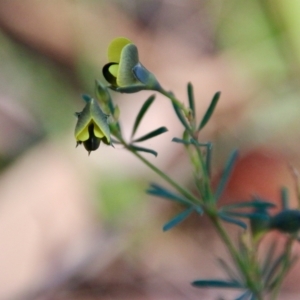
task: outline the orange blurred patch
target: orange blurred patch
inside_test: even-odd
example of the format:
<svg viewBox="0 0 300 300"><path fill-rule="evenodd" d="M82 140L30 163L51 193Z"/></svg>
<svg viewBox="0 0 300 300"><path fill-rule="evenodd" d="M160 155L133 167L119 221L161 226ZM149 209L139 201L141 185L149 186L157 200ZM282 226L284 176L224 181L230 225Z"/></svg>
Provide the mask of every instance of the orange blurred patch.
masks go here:
<svg viewBox="0 0 300 300"><path fill-rule="evenodd" d="M280 208L281 206L281 188L284 187L288 188L290 197L290 207L296 207L297 201L295 185L295 181L288 161L282 154L276 153L268 149L256 149L239 158L237 162L221 200L222 204L232 203L236 202L249 200L256 195L264 199L274 203ZM217 183L220 177L220 173L213 182Z"/></svg>

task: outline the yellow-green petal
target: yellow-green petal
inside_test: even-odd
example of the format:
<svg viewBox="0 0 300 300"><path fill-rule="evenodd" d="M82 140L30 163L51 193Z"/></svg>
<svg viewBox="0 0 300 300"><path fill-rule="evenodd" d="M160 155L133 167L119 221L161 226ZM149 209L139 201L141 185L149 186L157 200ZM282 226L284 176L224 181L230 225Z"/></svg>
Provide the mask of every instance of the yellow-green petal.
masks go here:
<svg viewBox="0 0 300 300"><path fill-rule="evenodd" d="M101 139L102 138L105 136L101 129L99 127L95 122L94 125L94 135L99 138Z"/></svg>
<svg viewBox="0 0 300 300"><path fill-rule="evenodd" d="M139 63L138 52L138 51L137 47L133 44L127 44L123 49L121 53L121 58L119 64L119 68L117 76L117 85L120 87L124 87L133 85L141 83L136 79L134 75L133 70L132 72L133 67Z"/></svg>
<svg viewBox="0 0 300 300"><path fill-rule="evenodd" d="M110 132L109 127L107 121L107 115L103 113L97 101L91 98L86 104L82 112L78 116L78 120L75 129L75 137L77 141L83 142L89 139L90 135L88 130L90 123L94 124L94 136L105 139L105 143L110 144Z"/></svg>
<svg viewBox="0 0 300 300"><path fill-rule="evenodd" d="M76 136L76 140L79 141L84 141L88 140L89 136L88 127L88 125L82 129L83 130L79 132Z"/></svg>
<svg viewBox="0 0 300 300"><path fill-rule="evenodd" d="M117 64L113 64L115 65L111 65L108 70L113 76L117 78L119 67L119 65Z"/></svg>
<svg viewBox="0 0 300 300"><path fill-rule="evenodd" d="M78 115L78 120L75 129L75 136L76 140L82 142L88 139L89 137L88 126L90 123L92 119L91 118L89 110L89 103L87 103L82 112Z"/></svg>
<svg viewBox="0 0 300 300"><path fill-rule="evenodd" d="M121 53L123 48L128 44L129 44L133 43L128 39L123 37L117 37L119 38L115 38L110 44L108 48L108 58L109 62L114 62L118 63L120 60Z"/></svg>

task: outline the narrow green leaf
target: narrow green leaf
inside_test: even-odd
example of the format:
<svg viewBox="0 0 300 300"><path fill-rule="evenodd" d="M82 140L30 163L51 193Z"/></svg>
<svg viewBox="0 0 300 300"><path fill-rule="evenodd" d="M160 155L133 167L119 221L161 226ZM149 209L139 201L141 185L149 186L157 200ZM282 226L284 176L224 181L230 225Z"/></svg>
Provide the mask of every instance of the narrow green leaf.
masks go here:
<svg viewBox="0 0 300 300"><path fill-rule="evenodd" d="M235 163L238 156L238 151L236 150L234 150L231 154L226 164L221 178L216 191L215 196L216 202L218 201L222 194L228 182L233 169Z"/></svg>
<svg viewBox="0 0 300 300"><path fill-rule="evenodd" d="M121 144L121 142L119 142L119 141L112 138L111 137L111 142L114 144Z"/></svg>
<svg viewBox="0 0 300 300"><path fill-rule="evenodd" d="M183 205L188 206L194 205L193 203L184 197L178 194L176 194L156 184L151 184L149 189L145 192L147 193L151 195L152 195L168 199L169 200L174 201ZM197 206L198 207L194 209L196 210L200 213L202 213L202 212L201 208ZM200 212L199 210L200 208Z"/></svg>
<svg viewBox="0 0 300 300"><path fill-rule="evenodd" d="M193 212L194 208L192 207L190 207L178 214L167 223L163 226L163 231L167 231L171 229L183 221Z"/></svg>
<svg viewBox="0 0 300 300"><path fill-rule="evenodd" d="M134 140L133 143L141 142L149 139L159 135L168 131L169 130L165 127L161 127L139 138Z"/></svg>
<svg viewBox="0 0 300 300"><path fill-rule="evenodd" d="M195 287L202 288L235 288L239 289L244 288L239 282L232 281L218 280L210 279L212 280L197 280L193 282L192 281L192 285Z"/></svg>
<svg viewBox="0 0 300 300"><path fill-rule="evenodd" d="M146 148L142 147L140 147L133 145L128 146L133 150L139 152L143 152L152 154L156 157L158 154L157 152L151 149Z"/></svg>
<svg viewBox="0 0 300 300"><path fill-rule="evenodd" d="M188 83L187 88L189 104L190 110L191 110L193 119L195 118L195 102L194 98L193 85L190 83Z"/></svg>
<svg viewBox="0 0 300 300"><path fill-rule="evenodd" d="M145 192L148 194L164 198L177 202L184 205L189 205L190 203L184 198L179 195L169 191L155 184L151 184L149 189Z"/></svg>
<svg viewBox="0 0 300 300"><path fill-rule="evenodd" d="M95 93L99 101L100 98L106 98L106 88L99 80L95 80Z"/></svg>
<svg viewBox="0 0 300 300"><path fill-rule="evenodd" d="M232 217L244 218L253 219L266 219L266 221L269 220L269 219L268 215L262 213L256 212L252 212L248 213L244 212L240 212L226 211L226 215Z"/></svg>
<svg viewBox="0 0 300 300"><path fill-rule="evenodd" d="M263 209L267 209L276 207L276 205L272 203L264 201L260 201L254 200L253 201L243 202L232 204L222 206L222 211L230 211L235 209L244 208L250 208Z"/></svg>
<svg viewBox="0 0 300 300"><path fill-rule="evenodd" d="M188 141L174 137L172 140L172 142L179 143L187 145L190 145L191 143L192 142Z"/></svg>
<svg viewBox="0 0 300 300"><path fill-rule="evenodd" d="M141 108L135 120L135 121L132 132L131 137L133 137L137 130L142 119L149 108L154 101L155 99L155 95L151 95L145 102Z"/></svg>
<svg viewBox="0 0 300 300"><path fill-rule="evenodd" d="M281 190L281 197L282 209L284 210L289 209L289 192L287 188L285 187L284 186Z"/></svg>
<svg viewBox="0 0 300 300"><path fill-rule="evenodd" d="M234 224L243 228L243 229L247 229L247 225L243 222L237 219L235 219L231 217L230 217L223 213L220 213L218 214L221 219L226 222Z"/></svg>
<svg viewBox="0 0 300 300"><path fill-rule="evenodd" d="M198 130L201 130L207 123L211 117L217 104L220 97L221 92L217 92L214 96L202 120L199 125Z"/></svg>
<svg viewBox="0 0 300 300"><path fill-rule="evenodd" d="M206 147L207 147L206 156L206 164L207 172L210 177L211 174L211 167L212 155L212 151L213 147L212 143L208 142Z"/></svg>
<svg viewBox="0 0 300 300"><path fill-rule="evenodd" d="M191 130L190 126L187 121L187 120L182 112L181 108L177 106L173 101L172 103L173 107L178 118L184 127L189 131Z"/></svg>

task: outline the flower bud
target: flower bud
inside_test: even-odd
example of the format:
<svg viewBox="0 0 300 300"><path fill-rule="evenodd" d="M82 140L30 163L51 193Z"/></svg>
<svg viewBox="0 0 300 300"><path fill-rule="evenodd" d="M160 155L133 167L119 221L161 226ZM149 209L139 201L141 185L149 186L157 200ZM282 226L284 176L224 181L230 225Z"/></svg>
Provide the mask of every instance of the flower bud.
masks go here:
<svg viewBox="0 0 300 300"><path fill-rule="evenodd" d="M104 114L99 105L97 101L87 96L84 96L84 100L87 102L82 112L76 114L78 118L77 123L75 129L75 137L78 145L83 143L84 147L89 153L97 149L100 145L101 139L105 144L110 145L111 143L109 126L107 122L108 115Z"/></svg>

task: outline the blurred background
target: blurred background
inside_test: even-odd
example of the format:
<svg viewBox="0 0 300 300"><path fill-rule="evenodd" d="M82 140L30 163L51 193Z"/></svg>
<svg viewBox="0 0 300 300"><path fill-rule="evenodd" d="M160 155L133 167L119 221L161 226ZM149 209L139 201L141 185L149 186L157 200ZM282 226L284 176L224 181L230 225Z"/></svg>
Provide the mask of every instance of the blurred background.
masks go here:
<svg viewBox="0 0 300 300"><path fill-rule="evenodd" d="M205 277L223 277L216 262L216 257L227 257L226 251L205 219L192 218L171 231L163 234L161 227L181 208L145 194L149 182L163 183L159 178L123 149L104 146L89 156L83 147L75 148L74 130L76 121L74 113L83 109L84 104L80 95L84 93L93 95L95 78L105 83L101 73L102 67L106 62L106 50L110 41L117 36L126 36L138 46L140 59L147 68L154 73L164 88L173 91L180 100L187 101L186 86L188 82L193 82L199 119L203 115L215 92L222 91L221 99L214 115L200 137L201 141L211 140L214 144L213 161L214 174L216 179L231 150L240 148L240 158L224 196L223 202L248 200L255 194L278 203L281 186L289 187L291 202L296 206L295 171L300 165L300 35L300 1L174 0L72 0L48 1L28 0L0 1L0 6L0 274L0 299L37 299L41 300L96 299L232 299L234 292L195 289L189 285L192 280ZM158 95L155 102L139 129L140 135L160 126L166 126L170 131L144 144L158 151L158 157L149 159L184 185L192 186L191 169L180 145L170 143L172 137L181 137L181 129L168 100ZM120 108L122 125L128 138L136 115L145 100L152 92L142 92L131 95L111 93ZM296 265L286 280L282 293L283 299L298 299L299 286L297 280L300 265Z"/></svg>

